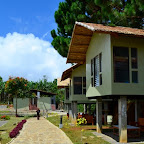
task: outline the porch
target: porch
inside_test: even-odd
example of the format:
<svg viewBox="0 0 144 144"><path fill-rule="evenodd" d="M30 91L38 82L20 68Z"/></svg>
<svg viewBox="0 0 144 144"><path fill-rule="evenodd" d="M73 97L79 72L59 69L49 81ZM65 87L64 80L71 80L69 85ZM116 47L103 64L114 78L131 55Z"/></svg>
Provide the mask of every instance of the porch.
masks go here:
<svg viewBox="0 0 144 144"><path fill-rule="evenodd" d="M103 133L115 139L115 140L120 142L123 143L139 141L143 141L144 140L143 136L144 128L144 110L143 106L144 102L144 99L141 98L144 96L118 96L114 95L116 96L110 96L97 97L96 108L96 125L97 133ZM103 131L102 126L102 99L103 97L105 98L109 98L109 97L113 98L112 107L113 114L112 131L108 132ZM113 132L113 127L116 130L114 131Z"/></svg>

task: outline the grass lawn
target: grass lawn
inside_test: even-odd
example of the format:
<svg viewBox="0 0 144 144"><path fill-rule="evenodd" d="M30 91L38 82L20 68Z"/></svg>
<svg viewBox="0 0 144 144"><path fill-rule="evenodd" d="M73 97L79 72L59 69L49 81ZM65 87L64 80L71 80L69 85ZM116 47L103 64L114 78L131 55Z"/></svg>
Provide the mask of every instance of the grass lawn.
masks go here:
<svg viewBox="0 0 144 144"><path fill-rule="evenodd" d="M9 136L9 132L14 128L15 128L17 123L24 119L23 117L10 117L10 121L9 119L8 122L4 125L1 127L0 128L0 140L1 144L5 144L8 143L11 139Z"/></svg>
<svg viewBox="0 0 144 144"><path fill-rule="evenodd" d="M69 125L70 121L71 120L68 120L66 116L63 116L63 127L62 129L71 140L74 144L87 144L85 143L90 144L109 144L109 143L105 141L100 138L99 138L92 134L92 132L93 132L97 131L95 130L96 126L87 125L85 126L73 126ZM60 116L55 116L51 117L46 118L52 123L57 126L59 126L60 120Z"/></svg>
<svg viewBox="0 0 144 144"><path fill-rule="evenodd" d="M0 111L0 113L11 113L11 111Z"/></svg>

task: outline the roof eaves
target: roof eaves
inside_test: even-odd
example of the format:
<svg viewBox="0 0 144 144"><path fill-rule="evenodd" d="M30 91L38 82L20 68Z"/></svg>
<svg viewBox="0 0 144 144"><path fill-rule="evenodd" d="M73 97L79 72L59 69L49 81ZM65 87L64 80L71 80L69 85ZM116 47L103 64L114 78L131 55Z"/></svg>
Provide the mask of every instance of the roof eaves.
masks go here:
<svg viewBox="0 0 144 144"><path fill-rule="evenodd" d="M84 27L94 32L95 30L95 28L87 25L81 22L77 22L76 20L76 24Z"/></svg>

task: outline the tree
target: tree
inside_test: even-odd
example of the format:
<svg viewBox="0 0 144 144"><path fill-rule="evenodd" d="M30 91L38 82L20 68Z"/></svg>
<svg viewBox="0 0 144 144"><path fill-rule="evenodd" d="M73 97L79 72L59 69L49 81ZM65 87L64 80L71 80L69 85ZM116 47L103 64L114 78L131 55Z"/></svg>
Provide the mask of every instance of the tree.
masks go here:
<svg viewBox="0 0 144 144"><path fill-rule="evenodd" d="M54 17L58 27L57 30L58 31L54 30L51 31L51 35L53 38L52 44L55 49L59 52L59 54L66 58L67 55L69 46L75 21L85 22L101 24L113 26L121 26L137 28L143 28L144 26L144 1L142 0L65 0L65 2L61 2L60 1L58 10L55 13Z"/></svg>
<svg viewBox="0 0 144 144"><path fill-rule="evenodd" d="M1 76L0 77L0 92L1 98L0 96L0 101L2 101L2 96L4 96L4 94L5 82L3 82L3 80Z"/></svg>
<svg viewBox="0 0 144 144"><path fill-rule="evenodd" d="M8 81L6 81L5 88L5 92L16 98L16 117L17 115L17 97L23 98L27 96L28 96L29 89L28 85L28 81L25 79L21 77L22 78L16 77L10 77Z"/></svg>

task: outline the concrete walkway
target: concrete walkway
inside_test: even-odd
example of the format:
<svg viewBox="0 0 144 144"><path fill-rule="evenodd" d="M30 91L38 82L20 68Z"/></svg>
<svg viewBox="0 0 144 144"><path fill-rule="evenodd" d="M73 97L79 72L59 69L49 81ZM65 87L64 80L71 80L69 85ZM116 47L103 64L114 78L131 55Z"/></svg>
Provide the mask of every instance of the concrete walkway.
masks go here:
<svg viewBox="0 0 144 144"><path fill-rule="evenodd" d="M65 133L57 127L55 126L47 120L41 117L40 120L38 120L35 118L28 119L22 130L18 136L11 142L9 143L12 144L72 144L71 140L67 137Z"/></svg>

